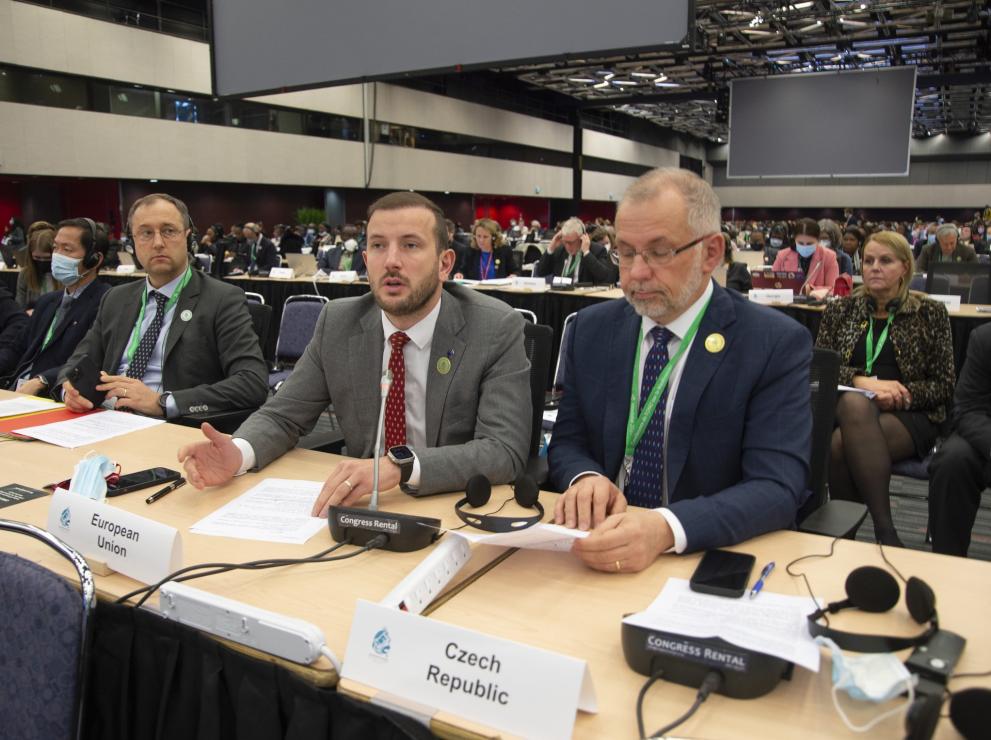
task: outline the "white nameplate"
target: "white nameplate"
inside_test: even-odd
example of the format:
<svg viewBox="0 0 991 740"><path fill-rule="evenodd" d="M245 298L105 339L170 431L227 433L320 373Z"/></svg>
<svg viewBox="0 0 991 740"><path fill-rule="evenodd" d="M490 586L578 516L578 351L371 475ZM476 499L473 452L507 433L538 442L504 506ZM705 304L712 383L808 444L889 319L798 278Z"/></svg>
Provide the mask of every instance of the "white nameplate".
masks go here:
<svg viewBox="0 0 991 740"><path fill-rule="evenodd" d="M331 271L329 275L329 281L334 282L354 282L358 280L358 275L356 271L350 270L352 271Z"/></svg>
<svg viewBox="0 0 991 740"><path fill-rule="evenodd" d="M273 279L293 279L295 275L294 269L290 267L272 267L269 273L269 277Z"/></svg>
<svg viewBox="0 0 991 740"><path fill-rule="evenodd" d="M514 287L537 291L545 291L550 288L543 277L526 277L516 276L514 279Z"/></svg>
<svg viewBox="0 0 991 740"><path fill-rule="evenodd" d="M442 711L518 736L549 738L571 738L576 711L598 712L595 693L585 661L360 600L356 606L341 676L372 687L387 695L375 699L389 704L388 694L398 698L397 709L405 701Z"/></svg>
<svg viewBox="0 0 991 740"><path fill-rule="evenodd" d="M136 266L132 264L119 264L116 268L116 272L119 274L132 274L136 272Z"/></svg>
<svg viewBox="0 0 991 740"><path fill-rule="evenodd" d="M111 569L146 584L155 583L181 567L182 559L181 537L176 529L103 502L95 501L60 489L53 495L49 509L47 530L86 556L105 562Z"/></svg>
<svg viewBox="0 0 991 740"><path fill-rule="evenodd" d="M553 285L562 286L568 286L572 285L573 281L570 277L557 276L553 278Z"/></svg>
<svg viewBox="0 0 991 740"><path fill-rule="evenodd" d="M301 254L308 255L312 253L312 247L310 246L305 246L301 248Z"/></svg>
<svg viewBox="0 0 991 740"><path fill-rule="evenodd" d="M748 296L750 301L763 304L777 303L790 304L794 302L794 292L790 289L753 289L749 291Z"/></svg>
<svg viewBox="0 0 991 740"><path fill-rule="evenodd" d="M959 311L961 304L961 296L955 295L927 294L928 298L941 303L945 305L949 311Z"/></svg>

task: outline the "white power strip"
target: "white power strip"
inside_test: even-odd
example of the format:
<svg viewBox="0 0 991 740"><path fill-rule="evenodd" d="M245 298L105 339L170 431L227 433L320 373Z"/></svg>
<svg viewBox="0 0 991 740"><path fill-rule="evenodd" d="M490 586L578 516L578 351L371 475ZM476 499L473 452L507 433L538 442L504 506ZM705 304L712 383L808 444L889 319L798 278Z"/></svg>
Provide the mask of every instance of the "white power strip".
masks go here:
<svg viewBox="0 0 991 740"><path fill-rule="evenodd" d="M162 586L159 606L161 614L167 618L209 633L297 663L310 665L323 653L337 666L336 658L324 649L325 641L323 633L315 626L302 620L265 610L231 599L214 595L171 580Z"/></svg>
<svg viewBox="0 0 991 740"><path fill-rule="evenodd" d="M414 614L420 614L471 558L471 549L467 539L450 531L434 547L433 551L390 592L380 603L389 607L402 609Z"/></svg>

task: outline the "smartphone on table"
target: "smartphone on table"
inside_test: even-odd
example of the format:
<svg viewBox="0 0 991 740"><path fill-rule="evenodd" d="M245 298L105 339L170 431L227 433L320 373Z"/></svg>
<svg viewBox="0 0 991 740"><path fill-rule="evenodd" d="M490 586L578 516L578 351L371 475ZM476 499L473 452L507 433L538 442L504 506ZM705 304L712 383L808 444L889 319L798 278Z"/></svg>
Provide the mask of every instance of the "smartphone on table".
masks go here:
<svg viewBox="0 0 991 740"><path fill-rule="evenodd" d="M690 580L690 589L696 592L733 598L742 597L747 588L755 562L755 555L722 550L710 550L705 553Z"/></svg>

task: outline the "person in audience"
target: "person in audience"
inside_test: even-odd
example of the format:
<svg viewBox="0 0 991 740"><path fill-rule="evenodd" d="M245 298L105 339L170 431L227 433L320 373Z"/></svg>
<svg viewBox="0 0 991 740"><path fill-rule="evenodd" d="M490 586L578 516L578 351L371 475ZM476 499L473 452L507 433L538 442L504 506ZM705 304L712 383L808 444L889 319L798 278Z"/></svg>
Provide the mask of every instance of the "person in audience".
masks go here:
<svg viewBox="0 0 991 740"><path fill-rule="evenodd" d="M991 324L984 324L970 332L966 358L955 390L951 432L938 448L929 466L929 531L931 535L933 552L966 557L971 540L971 534L980 504L982 491L991 484L991 354Z"/></svg>
<svg viewBox="0 0 991 740"><path fill-rule="evenodd" d="M327 274L333 271L354 271L361 275L365 274L366 270L363 252L359 248L357 237L357 228L351 224L346 224L342 231L343 243L320 251L318 258L318 268Z"/></svg>
<svg viewBox="0 0 991 740"><path fill-rule="evenodd" d="M286 226L283 231L279 246L282 253L286 254L293 253L301 253L304 243L303 237L297 227Z"/></svg>
<svg viewBox="0 0 991 740"><path fill-rule="evenodd" d="M237 261L240 267L251 275L261 271L266 272L281 265L281 258L273 243L265 237L261 228L258 224L249 222L244 225L243 229L244 243L241 247Z"/></svg>
<svg viewBox="0 0 991 740"><path fill-rule="evenodd" d="M293 447L332 402L345 435L348 453L356 459L339 463L327 477L312 514L326 516L329 505L351 505L370 493L382 373L391 368L393 380L386 402L385 446L380 468L380 488L383 492L400 485L421 494L463 490L471 476L481 473L493 483L513 482L522 472L530 442L531 411L529 369L523 341L523 319L505 303L446 280L456 257L448 245L443 213L432 201L414 192L396 192L380 198L369 207L367 263L371 293L358 298L333 301L324 308L308 348L277 394L235 432L232 438L203 425L207 440L182 447L178 454L190 482L198 488L221 485L243 470L260 469ZM396 462L401 451L406 458L401 465Z"/></svg>
<svg viewBox="0 0 991 740"><path fill-rule="evenodd" d="M534 277L543 277L550 276L571 278L574 283L587 282L599 284L611 284L617 282L619 275L618 269L611 261L604 246L592 241L580 219L573 217L565 221L547 246L547 250L541 257L534 272Z"/></svg>
<svg viewBox="0 0 991 740"><path fill-rule="evenodd" d="M17 303L14 297L6 287L0 286L0 378L12 371L21 354L22 336L29 322L29 318L22 307Z"/></svg>
<svg viewBox="0 0 991 740"><path fill-rule="evenodd" d="M459 271L454 275L454 279L485 280L510 277L514 274L513 250L506 245L498 222L492 219L482 218L477 221L474 227L470 248L465 255Z"/></svg>
<svg viewBox="0 0 991 740"><path fill-rule="evenodd" d="M853 270L852 275L860 275L862 272L862 262L864 235L861 229L857 226L846 227L842 237L842 249L850 258Z"/></svg>
<svg viewBox="0 0 991 740"><path fill-rule="evenodd" d="M829 219L822 219L818 222L820 229L820 236L819 245L825 249L831 249L836 256L838 264L838 273L853 276L853 268L852 261L848 254L842 249L842 233L838 225L833 221Z"/></svg>
<svg viewBox="0 0 991 740"><path fill-rule="evenodd" d="M51 274L52 256L56 231L55 226L45 221L37 221L30 225L27 235L27 248L22 259L16 285L16 302L27 311L33 310L38 297L60 287L55 281Z"/></svg>
<svg viewBox="0 0 991 740"><path fill-rule="evenodd" d="M916 272L928 272L930 265L939 262L978 262L974 247L965 245L959 242L959 231L954 224L944 223L935 230L935 243L930 243L924 246L916 261Z"/></svg>
<svg viewBox="0 0 991 740"><path fill-rule="evenodd" d="M836 406L836 428L832 436L829 487L832 498L864 501L872 515L876 539L884 545L902 546L891 517L889 487L892 463L912 457L926 458L947 416L947 405L952 398L955 373L949 317L945 306L909 289L912 272L912 253L907 241L896 232L873 233L864 248L863 283L851 296L827 305L817 338L817 345L840 353L840 384L872 393L841 392Z"/></svg>
<svg viewBox="0 0 991 740"><path fill-rule="evenodd" d="M3 238L0 242L0 256L7 267L12 268L17 262L17 256L20 251L24 249L26 242L26 237L23 225L19 219L12 216L9 220L4 232Z"/></svg>
<svg viewBox="0 0 991 740"><path fill-rule="evenodd" d="M926 246L937 245L936 234L939 224L930 221L924 228L920 230L918 237L913 245L913 252L917 260ZM867 230L868 237L871 232Z"/></svg>
<svg viewBox="0 0 991 740"><path fill-rule="evenodd" d="M531 220L530 229L526 241L532 243L537 243L543 239L543 230L539 220Z"/></svg>
<svg viewBox="0 0 991 740"><path fill-rule="evenodd" d="M767 241L764 251L764 263L767 265L773 265L779 252L789 246L787 224L781 222L777 222L772 225L769 232Z"/></svg>
<svg viewBox="0 0 991 740"><path fill-rule="evenodd" d="M723 234L726 244L724 252L724 259L723 263L726 269L726 274L725 287L738 293L747 294L752 288L752 281L748 266L744 263L734 261L734 249L732 243L725 231Z"/></svg>
<svg viewBox="0 0 991 740"><path fill-rule="evenodd" d="M805 276L803 292L817 299L822 299L832 293L839 271L836 255L831 249L826 249L819 245L820 231L818 223L808 218L804 218L795 223L794 246L780 250L774 260L773 270L791 272L801 271Z"/></svg>
<svg viewBox="0 0 991 740"><path fill-rule="evenodd" d="M688 170L656 169L640 177L624 194L615 218L621 279L626 301L609 301L579 311L562 351L569 368L548 455L550 483L564 492L555 506L555 523L592 531L587 538L576 540L573 549L590 567L611 572L639 571L663 553L695 551L732 545L765 532L792 526L806 493L812 420L809 403L810 337L808 331L784 315L715 285L710 274L724 261L725 245L720 229L720 202L709 184ZM657 379L669 362L675 363L666 383Z"/></svg>
<svg viewBox="0 0 991 740"><path fill-rule="evenodd" d="M92 326L59 374L64 400L70 411L83 412L93 408L90 401L81 396L66 377L66 371L87 354L102 371L99 389L107 392L108 406L152 416L174 418L190 414L259 407L266 399L268 374L242 290L191 269L188 247L192 221L184 202L170 195L158 193L138 198L130 208L127 223L148 279L118 286L105 296Z"/></svg>
<svg viewBox="0 0 991 740"><path fill-rule="evenodd" d="M51 268L54 280L65 288L44 294L38 300L17 350L18 359L11 370L3 373L0 386L27 394L48 397L55 386L59 371L72 354L95 320L103 296L111 287L97 278L108 248L107 234L90 219L76 218L59 222L54 240Z"/></svg>

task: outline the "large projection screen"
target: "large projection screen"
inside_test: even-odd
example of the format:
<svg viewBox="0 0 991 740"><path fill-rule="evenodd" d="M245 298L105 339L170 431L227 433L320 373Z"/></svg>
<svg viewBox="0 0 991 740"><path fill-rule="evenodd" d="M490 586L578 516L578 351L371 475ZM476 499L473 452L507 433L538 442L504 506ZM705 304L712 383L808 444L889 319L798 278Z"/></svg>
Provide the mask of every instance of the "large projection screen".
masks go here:
<svg viewBox="0 0 991 740"><path fill-rule="evenodd" d="M730 84L730 124L727 178L902 176L908 175L916 70L913 66L878 70L804 74L737 80Z"/></svg>
<svg viewBox="0 0 991 740"><path fill-rule="evenodd" d="M426 73L584 55L604 55L631 50L661 48L683 43L687 37L693 0L504 0L348 0L212 0L214 94L221 96L237 96Z"/></svg>

